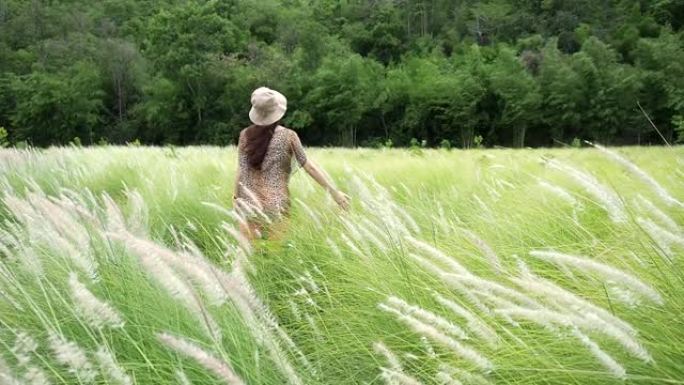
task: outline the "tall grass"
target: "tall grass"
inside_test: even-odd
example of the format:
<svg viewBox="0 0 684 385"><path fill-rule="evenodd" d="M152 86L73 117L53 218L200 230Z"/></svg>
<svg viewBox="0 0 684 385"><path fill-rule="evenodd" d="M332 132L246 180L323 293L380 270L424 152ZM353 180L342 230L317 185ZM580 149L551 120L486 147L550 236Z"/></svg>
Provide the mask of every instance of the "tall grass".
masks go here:
<svg viewBox="0 0 684 385"><path fill-rule="evenodd" d="M684 217L683 148L597 149L429 151L317 149L309 152L353 199L352 210L341 214L332 201L300 170L292 177L293 208L287 231L277 238L248 245L235 229L242 213L258 208L230 207L235 162L235 148L194 147L171 151L159 148L61 148L0 151L0 384L498 384L684 384Z"/></svg>

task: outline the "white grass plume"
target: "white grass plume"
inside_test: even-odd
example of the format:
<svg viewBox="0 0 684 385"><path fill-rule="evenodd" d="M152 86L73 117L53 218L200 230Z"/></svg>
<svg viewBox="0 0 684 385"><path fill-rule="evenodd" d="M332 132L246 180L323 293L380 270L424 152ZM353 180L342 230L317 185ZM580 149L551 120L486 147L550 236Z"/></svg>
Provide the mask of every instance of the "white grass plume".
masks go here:
<svg viewBox="0 0 684 385"><path fill-rule="evenodd" d="M601 275L603 278L611 280L628 288L660 305L664 303L663 299L657 291L649 285L643 282L634 276L618 269L583 257L569 255L554 251L536 250L531 250L530 255L543 260L566 265L573 266L587 272L592 272Z"/></svg>
<svg viewBox="0 0 684 385"><path fill-rule="evenodd" d="M389 365L390 369L399 371L403 371L399 358L383 343L379 341L373 344L373 350L378 354L383 355L386 359Z"/></svg>
<svg viewBox="0 0 684 385"><path fill-rule="evenodd" d="M633 292L620 286L612 285L607 285L606 290L609 295L611 299L614 299L618 302L622 303L627 306L635 310L642 302L639 297L635 296Z"/></svg>
<svg viewBox="0 0 684 385"><path fill-rule="evenodd" d="M387 385L422 385L422 383L416 379L404 373L394 370L381 367L381 376Z"/></svg>
<svg viewBox="0 0 684 385"><path fill-rule="evenodd" d="M385 304L399 311L404 314L414 317L422 322L426 323L454 337L461 339L468 339L467 335L460 327L441 317L418 306L412 305L397 297L393 296L389 296L386 300Z"/></svg>
<svg viewBox="0 0 684 385"><path fill-rule="evenodd" d="M364 259L368 258L366 253L365 253L358 248L354 241L351 240L345 233L341 233L340 236L344 242L345 245L355 254L361 258Z"/></svg>
<svg viewBox="0 0 684 385"><path fill-rule="evenodd" d="M408 212L393 201L389 201L387 202L393 211L393 212L397 213L400 219L414 234L420 234L420 229L416 222L413 218Z"/></svg>
<svg viewBox="0 0 684 385"><path fill-rule="evenodd" d="M357 227L359 231L366 240L370 241L370 243L383 252L387 252L388 248L387 244L379 238L374 230L370 230L375 226L371 222L364 218L365 222L357 223ZM367 221L370 225L366 224Z"/></svg>
<svg viewBox="0 0 684 385"><path fill-rule="evenodd" d="M684 204L675 198L661 185L651 176L631 161L617 152L604 147L598 144L587 142L621 165L647 185L666 203L670 206L675 206L684 207Z"/></svg>
<svg viewBox="0 0 684 385"><path fill-rule="evenodd" d="M130 377L117 362L112 352L108 349L104 347L100 347L95 354L95 358L104 374L106 378L116 385L132 385L133 383Z"/></svg>
<svg viewBox="0 0 684 385"><path fill-rule="evenodd" d="M42 244L57 252L64 258L69 260L93 280L97 279L97 264L90 252L89 237L81 225L74 220L62 218L70 214L60 209L46 198L38 194L32 193L27 196L28 201L11 195L6 195L2 198L6 206L20 223L23 227L6 222L15 234L26 234L29 244ZM33 261L34 267L39 270L39 262ZM41 272L36 270L37 275Z"/></svg>
<svg viewBox="0 0 684 385"><path fill-rule="evenodd" d="M0 300L10 305L15 309L20 311L24 311L24 307L15 299L13 295L7 292L1 287L0 288ZM3 266L1 262L0 263L0 275L5 275L4 279L7 275L3 273Z"/></svg>
<svg viewBox="0 0 684 385"><path fill-rule="evenodd" d="M500 296L498 296L490 292L476 289L477 290L472 290L472 294L482 299L495 307L503 307L501 308L515 307L519 306L519 305L511 301ZM518 327L521 325L512 318L506 314L498 313L497 315L504 319L507 323L514 327ZM549 328L554 328L551 324L544 325ZM492 311L491 314L495 314Z"/></svg>
<svg viewBox="0 0 684 385"><path fill-rule="evenodd" d="M541 180L537 182L539 186L555 195L560 199L564 201L568 204L573 207L579 207L581 206L575 197L571 195L568 191L559 186Z"/></svg>
<svg viewBox="0 0 684 385"><path fill-rule="evenodd" d="M52 229L71 242L81 250L90 248L90 238L86 228L78 221L69 208L62 207L60 201L56 199L52 200L35 194L30 194L26 197L38 213L42 214L42 218L47 219L48 223L44 223L44 225L50 225Z"/></svg>
<svg viewBox="0 0 684 385"><path fill-rule="evenodd" d="M459 229L484 255L489 261L496 272L501 272L501 263L498 257L492 248L482 239L478 235L471 231L464 228Z"/></svg>
<svg viewBox="0 0 684 385"><path fill-rule="evenodd" d="M180 338L167 333L158 333L157 337L161 343L177 352L194 360L217 377L221 379L223 383L230 385L245 385L244 381L237 375L229 364L203 349L197 345L185 339Z"/></svg>
<svg viewBox="0 0 684 385"><path fill-rule="evenodd" d="M24 366L28 365L31 359L31 354L35 352L38 348L38 344L28 333L21 331L17 331L15 341L11 351L16 358L19 366Z"/></svg>
<svg viewBox="0 0 684 385"><path fill-rule="evenodd" d="M241 218L258 216L255 211L253 207L247 203L244 199L239 198L234 201L233 208L238 214Z"/></svg>
<svg viewBox="0 0 684 385"><path fill-rule="evenodd" d="M407 255L423 268L442 280L442 281L468 299L468 301L484 313L489 314L491 313L490 309L482 302L464 285L457 280L451 279L448 278L448 273L440 267L429 261L424 257L411 253Z"/></svg>
<svg viewBox="0 0 684 385"><path fill-rule="evenodd" d="M618 343L629 353L647 363L653 362L651 355L635 338L616 327L606 322L594 314L590 313L586 313L581 315L566 314L546 309L535 310L518 307L496 309L496 313L505 314L512 317L523 318L544 326L550 324L554 324L571 328L577 327L587 331L597 332L605 335Z"/></svg>
<svg viewBox="0 0 684 385"><path fill-rule="evenodd" d="M361 223L365 225L367 229L375 235L379 240L383 240L383 244L388 242L390 235L385 228L380 226L376 222L372 221L366 217L362 217L360 220Z"/></svg>
<svg viewBox="0 0 684 385"><path fill-rule="evenodd" d="M677 234L681 233L681 229L679 225L667 214L646 198L639 194L635 202L638 207L644 212L649 214L657 220L668 229L668 231L672 232L673 234Z"/></svg>
<svg viewBox="0 0 684 385"><path fill-rule="evenodd" d="M175 375L177 380L178 380L179 385L192 385L192 384L185 373L181 370L180 369L175 371Z"/></svg>
<svg viewBox="0 0 684 385"><path fill-rule="evenodd" d="M63 195L66 194L62 188L62 195L58 198L51 197L50 199L57 204L64 210L68 212L76 219L85 225L88 225L94 227L98 227L102 225L102 221L98 216L94 214L85 201L76 195L77 193L73 192L72 196ZM86 240L87 234L81 234L80 236ZM95 204L91 205L95 207Z"/></svg>
<svg viewBox="0 0 684 385"><path fill-rule="evenodd" d="M70 273L68 281L71 293L71 297L78 312L87 322L90 326L99 329L106 327L121 328L124 324L123 319L116 309L109 304L97 298L93 293L89 291L87 287L78 280L76 273Z"/></svg>
<svg viewBox="0 0 684 385"><path fill-rule="evenodd" d="M451 374L447 372L442 370L438 370L437 374L435 375L435 379L437 380L440 385L463 385L463 383L457 379L453 378Z"/></svg>
<svg viewBox="0 0 684 385"><path fill-rule="evenodd" d="M450 365L444 364L440 364L439 367L440 372L444 372L448 374L453 377L457 377L463 384L468 385L489 385L492 383L484 377L478 374L467 371L463 369L457 368Z"/></svg>
<svg viewBox="0 0 684 385"><path fill-rule="evenodd" d="M422 251L428 256L433 259L447 266L452 272L460 274L470 274L470 271L458 262L453 258L447 255L440 250L429 244L417 239L409 236L405 238L414 248Z"/></svg>
<svg viewBox="0 0 684 385"><path fill-rule="evenodd" d="M480 207L481 210L491 216L492 212L491 210L481 198L476 194L472 194L472 197Z"/></svg>
<svg viewBox="0 0 684 385"><path fill-rule="evenodd" d="M453 338L434 327L423 322L414 317L407 315L396 309L382 303L378 305L379 309L394 315L400 321L406 325L415 332L431 339L437 343L448 348L458 356L472 363L479 368L483 370L488 371L493 368L493 364L485 356L473 349L457 341Z"/></svg>
<svg viewBox="0 0 684 385"><path fill-rule="evenodd" d="M505 286L497 282L478 277L474 275L468 275L446 274L445 278L451 281L456 281L464 285L484 291L492 293L497 296L509 299L514 302L522 304L531 308L541 308L544 306L527 295L510 287Z"/></svg>
<svg viewBox="0 0 684 385"><path fill-rule="evenodd" d="M328 237L326 237L326 244L327 244L329 248L336 257L341 258L343 257L341 252L338 246L333 240Z"/></svg>
<svg viewBox="0 0 684 385"><path fill-rule="evenodd" d="M565 164L554 160L549 160L548 165L564 173L569 176L585 189L608 213L611 220L616 223L621 223L627 220L626 212L623 204L619 197L613 190L602 184L592 175Z"/></svg>
<svg viewBox="0 0 684 385"><path fill-rule="evenodd" d="M290 308L291 312L297 321L300 322L302 321L302 314L297 303L290 299L288 299L288 304Z"/></svg>
<svg viewBox="0 0 684 385"><path fill-rule="evenodd" d="M232 210L231 210L216 203L205 201L200 202L200 204L209 208L211 208L220 213L223 214L228 217L232 217L233 215Z"/></svg>
<svg viewBox="0 0 684 385"><path fill-rule="evenodd" d="M304 318L307 322L315 338L318 342L322 342L326 339L324 334L318 326L315 319L311 316L311 314L305 312L304 314Z"/></svg>
<svg viewBox="0 0 684 385"><path fill-rule="evenodd" d="M219 268L214 266L197 250L189 250L191 251L175 253L169 252L165 253L165 261L179 273L184 276L196 286L202 289L207 298L212 305L217 306L226 302L229 296L221 285L217 276Z"/></svg>
<svg viewBox="0 0 684 385"><path fill-rule="evenodd" d="M245 320L245 324L250 329L257 340L267 350L273 361L283 374L291 385L302 385L303 382L287 358L281 346L283 342L288 349L296 354L302 364L312 372L316 371L306 357L279 324L268 308L259 297L250 284L240 264L236 263L231 274L222 278L222 282L229 290L233 302Z"/></svg>
<svg viewBox="0 0 684 385"><path fill-rule="evenodd" d="M20 246L17 250L17 257L22 266L27 272L31 273L34 277L41 278L45 278L45 272L42 260L36 249L26 244Z"/></svg>
<svg viewBox="0 0 684 385"><path fill-rule="evenodd" d="M247 255L251 255L252 251L252 247L250 241L233 226L230 224L225 222L220 226L237 241L239 245L242 249Z"/></svg>
<svg viewBox="0 0 684 385"><path fill-rule="evenodd" d="M361 233L356 223L350 220L340 217L339 219L347 231L347 232L356 243L365 251L369 254L368 251L369 251L367 242L366 238Z"/></svg>
<svg viewBox="0 0 684 385"><path fill-rule="evenodd" d="M204 307L200 299L190 285L183 279L165 262L164 257L169 253L173 253L167 249L148 240L141 239L124 232L121 234L110 234L111 238L121 240L129 250L133 251L137 255L142 266L149 275L170 295L181 302L200 322L207 332L211 339L215 339L219 337L220 331L216 323Z"/></svg>
<svg viewBox="0 0 684 385"><path fill-rule="evenodd" d="M47 375L44 370L38 367L34 366L28 366L22 378L26 381L26 385L50 385L51 383ZM2 384L2 379L2 375L0 375L0 384Z"/></svg>
<svg viewBox="0 0 684 385"><path fill-rule="evenodd" d="M318 229L322 229L323 225L320 219L318 214L308 205L303 201L297 198L295 198L295 200L298 204L306 213L313 222L314 222Z"/></svg>
<svg viewBox="0 0 684 385"><path fill-rule="evenodd" d="M435 292L433 296L440 304L453 312L453 313L466 320L468 329L480 338L492 346L496 346L499 342L499 338L494 330L489 327L483 320L471 311L460 305Z"/></svg>
<svg viewBox="0 0 684 385"><path fill-rule="evenodd" d="M602 319L605 322L615 327L632 336L636 336L637 332L631 325L604 309L549 281L533 275L530 275L525 278L512 278L511 280L519 286L530 292L545 298L554 308L577 315L591 313Z"/></svg>
<svg viewBox="0 0 684 385"><path fill-rule="evenodd" d="M8 365L0 355L0 385L24 385L23 381L15 377L12 372Z"/></svg>
<svg viewBox="0 0 684 385"><path fill-rule="evenodd" d="M373 348L376 353L384 356L389 364L389 368L385 367L381 367L381 376L387 384L412 385L420 385L421 382L405 373L398 357L386 346L382 342L378 341L373 344Z"/></svg>
<svg viewBox="0 0 684 385"><path fill-rule="evenodd" d="M309 270L305 270L303 275L302 275L297 279L306 285L313 293L319 293L321 290L319 286L316 282Z"/></svg>
<svg viewBox="0 0 684 385"><path fill-rule="evenodd" d="M626 379L626 372L624 368L607 353L600 348L598 344L597 344L582 332L575 328L572 331L573 335L579 339L591 352L608 371L614 376L619 379Z"/></svg>
<svg viewBox="0 0 684 385"><path fill-rule="evenodd" d="M263 211L263 207L260 202L262 202L261 201L254 192L242 183L239 183L238 188L241 191L249 198L250 202L249 202L254 208L258 210Z"/></svg>
<svg viewBox="0 0 684 385"><path fill-rule="evenodd" d="M143 236L147 234L149 219L149 210L142 195L137 191L126 190L126 194L130 207L130 213L126 221L128 225L129 230L135 234Z"/></svg>
<svg viewBox="0 0 684 385"><path fill-rule="evenodd" d="M120 232L126 230L126 223L123 215L118 205L114 201L107 193L102 194L102 199L105 205L107 225L107 230L111 232Z"/></svg>
<svg viewBox="0 0 684 385"><path fill-rule="evenodd" d="M444 208L441 202L437 202L437 222L441 230L445 235L449 235L453 233L454 225L450 220L446 217Z"/></svg>
<svg viewBox="0 0 684 385"><path fill-rule="evenodd" d="M673 233L655 223L649 219L646 219L641 217L637 217L636 221L662 251L670 258L676 257L671 248L674 245L684 248L684 235Z"/></svg>
<svg viewBox="0 0 684 385"><path fill-rule="evenodd" d="M437 357L437 355L433 347L428 339L428 338L423 335L423 336L420 337L420 343L428 356L428 357L433 358L433 359Z"/></svg>
<svg viewBox="0 0 684 385"><path fill-rule="evenodd" d="M81 381L88 383L93 382L97 374L92 364L88 359L85 351L75 343L66 339L64 336L55 332L50 332L48 339L49 345L57 362L68 367L70 373L74 374Z"/></svg>

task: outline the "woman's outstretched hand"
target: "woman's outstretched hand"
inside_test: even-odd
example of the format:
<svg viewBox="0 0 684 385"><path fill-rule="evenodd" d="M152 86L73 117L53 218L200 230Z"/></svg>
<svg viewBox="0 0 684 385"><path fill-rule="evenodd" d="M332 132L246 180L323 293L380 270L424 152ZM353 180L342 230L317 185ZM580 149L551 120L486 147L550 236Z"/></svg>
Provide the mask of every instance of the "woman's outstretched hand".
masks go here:
<svg viewBox="0 0 684 385"><path fill-rule="evenodd" d="M348 210L350 205L350 197L342 191L336 189L330 181L329 177L322 172L322 170L311 160L307 160L303 167L312 178L314 179L323 187L328 191L337 204L344 210Z"/></svg>
<svg viewBox="0 0 684 385"><path fill-rule="evenodd" d="M334 190L331 195L337 204L344 210L348 210L350 205L350 197L346 194L343 192L339 190Z"/></svg>

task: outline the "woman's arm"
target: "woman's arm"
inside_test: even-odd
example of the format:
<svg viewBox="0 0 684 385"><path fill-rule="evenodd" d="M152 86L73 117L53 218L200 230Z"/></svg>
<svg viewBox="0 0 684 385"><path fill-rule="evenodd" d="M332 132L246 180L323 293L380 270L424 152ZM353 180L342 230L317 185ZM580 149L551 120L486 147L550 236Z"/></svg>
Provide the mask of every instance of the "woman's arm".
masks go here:
<svg viewBox="0 0 684 385"><path fill-rule="evenodd" d="M349 206L349 196L342 192L336 189L324 172L311 160L307 160L303 167L312 178L325 189L342 208L346 210Z"/></svg>
<svg viewBox="0 0 684 385"><path fill-rule="evenodd" d="M293 149L294 155L297 161L315 181L323 187L344 210L348 209L349 205L349 196L335 188L331 181L321 169L312 161L307 158L302 145L296 133L292 130L291 142Z"/></svg>

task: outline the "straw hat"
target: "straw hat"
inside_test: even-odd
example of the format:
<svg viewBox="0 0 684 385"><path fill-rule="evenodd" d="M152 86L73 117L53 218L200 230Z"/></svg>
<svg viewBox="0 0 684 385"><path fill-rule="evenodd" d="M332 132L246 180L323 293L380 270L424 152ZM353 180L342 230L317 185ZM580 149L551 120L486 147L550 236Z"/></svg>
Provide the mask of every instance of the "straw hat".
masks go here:
<svg viewBox="0 0 684 385"><path fill-rule="evenodd" d="M264 126L272 124L280 120L284 115L287 109L287 100L285 96L278 92L265 87L260 87L253 92L251 96L251 101L252 107L249 113L250 119L254 124Z"/></svg>

